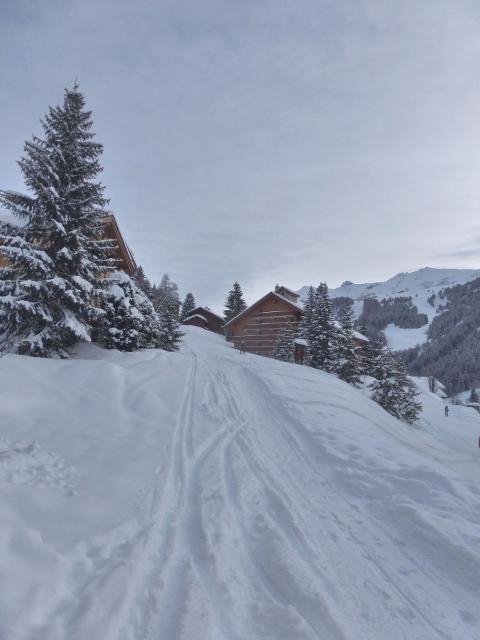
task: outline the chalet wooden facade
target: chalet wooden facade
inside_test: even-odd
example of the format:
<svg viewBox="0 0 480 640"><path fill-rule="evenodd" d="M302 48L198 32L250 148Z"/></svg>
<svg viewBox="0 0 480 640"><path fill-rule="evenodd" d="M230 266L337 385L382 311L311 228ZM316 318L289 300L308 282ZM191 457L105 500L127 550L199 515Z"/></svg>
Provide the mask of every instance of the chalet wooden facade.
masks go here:
<svg viewBox="0 0 480 640"><path fill-rule="evenodd" d="M184 325L197 326L219 334L223 334L224 319L216 314L206 307L197 307L192 310L188 316L183 322Z"/></svg>
<svg viewBox="0 0 480 640"><path fill-rule="evenodd" d="M130 275L133 275L136 269L136 264L132 253L125 241L119 227L115 217L113 214L109 214L102 219L104 232L104 239L114 240L116 245L112 252L117 262L117 269L125 272Z"/></svg>
<svg viewBox="0 0 480 640"><path fill-rule="evenodd" d="M297 326L302 314L302 308L298 301L298 294L285 287L276 287L275 291L269 292L262 298L234 318L225 325L225 333L227 341L233 342L235 348L242 349L251 353L271 357L280 331L289 324Z"/></svg>
<svg viewBox="0 0 480 640"><path fill-rule="evenodd" d="M112 251L112 257L114 257L117 263L116 268L132 276L136 269L136 264L133 255L123 237L115 217L112 213L102 218L103 228L103 239L107 239L115 241L115 247ZM9 213L0 211L0 222L4 222L17 225L21 225L21 221L15 218ZM6 259L0 254L0 267L6 266Z"/></svg>

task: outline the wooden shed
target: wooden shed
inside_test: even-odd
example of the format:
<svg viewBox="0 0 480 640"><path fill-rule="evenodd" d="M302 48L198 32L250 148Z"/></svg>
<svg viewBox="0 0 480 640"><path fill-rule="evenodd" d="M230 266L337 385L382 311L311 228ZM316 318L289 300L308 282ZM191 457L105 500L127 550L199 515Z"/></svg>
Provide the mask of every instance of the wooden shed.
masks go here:
<svg viewBox="0 0 480 640"><path fill-rule="evenodd" d="M201 327L219 334L223 334L224 319L211 311L208 307L197 307L192 310L183 322L184 325L188 325Z"/></svg>
<svg viewBox="0 0 480 640"><path fill-rule="evenodd" d="M225 324L225 333L227 341L233 342L234 346L239 349L243 348L249 352L271 357L280 331L290 324L296 325L300 320L302 313L302 307L297 301L299 295L285 287L276 287L275 291L271 291L244 311Z"/></svg>

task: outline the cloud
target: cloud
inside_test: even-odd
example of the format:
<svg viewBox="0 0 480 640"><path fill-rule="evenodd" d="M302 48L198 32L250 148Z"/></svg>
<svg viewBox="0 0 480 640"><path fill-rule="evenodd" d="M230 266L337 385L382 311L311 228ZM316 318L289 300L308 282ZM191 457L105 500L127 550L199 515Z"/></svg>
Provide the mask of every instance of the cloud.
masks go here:
<svg viewBox="0 0 480 640"><path fill-rule="evenodd" d="M467 261L470 265L473 258L478 265L480 258L480 226L474 226L469 228L463 241L459 243L450 250L443 253L435 254L431 256L431 259L436 260L461 261L459 262Z"/></svg>
<svg viewBox="0 0 480 640"><path fill-rule="evenodd" d="M93 112L98 139L105 145L103 180L124 233L137 258L155 281L167 270L179 282L182 292L190 290L210 304L220 304L233 279L239 279L252 298L280 281L293 287L325 279L333 286L344 280L375 280L424 264L432 254L473 263L475 247L461 247L463 230L476 223L480 198L478 128L480 47L477 3L467 0L384 1L310 0L300 3L289 0L206 0L200 3L183 0L146 0L62 2L57 0L34 2L0 3L0 85L1 187L22 189L21 177L15 164L25 139L38 130L38 120L48 106L61 100L63 88L78 78Z"/></svg>

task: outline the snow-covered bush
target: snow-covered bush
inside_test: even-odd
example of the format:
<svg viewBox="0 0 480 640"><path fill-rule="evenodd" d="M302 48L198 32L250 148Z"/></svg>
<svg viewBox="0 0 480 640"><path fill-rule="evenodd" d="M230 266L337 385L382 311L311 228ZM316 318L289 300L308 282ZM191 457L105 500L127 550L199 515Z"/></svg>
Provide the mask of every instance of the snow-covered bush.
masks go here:
<svg viewBox="0 0 480 640"><path fill-rule="evenodd" d="M108 277L109 285L103 295L103 307L105 314L103 319L102 334L102 340L106 348L116 349L124 351L132 351L142 348L160 347L160 322L152 303L145 294L128 275L122 272L115 272Z"/></svg>

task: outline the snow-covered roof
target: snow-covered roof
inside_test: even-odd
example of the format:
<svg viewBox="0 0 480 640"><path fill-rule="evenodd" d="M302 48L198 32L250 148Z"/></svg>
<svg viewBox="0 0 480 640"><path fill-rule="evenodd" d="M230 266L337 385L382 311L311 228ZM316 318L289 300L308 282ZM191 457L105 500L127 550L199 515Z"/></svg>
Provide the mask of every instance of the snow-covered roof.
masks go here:
<svg viewBox="0 0 480 640"><path fill-rule="evenodd" d="M301 338L296 338L293 343L304 346L308 346L308 345L307 341Z"/></svg>
<svg viewBox="0 0 480 640"><path fill-rule="evenodd" d="M294 296L295 296L296 300L299 296L299 293L285 286L281 285L280 285L276 287L275 291L277 292L283 290Z"/></svg>
<svg viewBox="0 0 480 640"><path fill-rule="evenodd" d="M362 341L369 342L369 339L364 335L357 331L353 331L352 334L355 339ZM333 324L337 329L341 329L341 324L336 319Z"/></svg>
<svg viewBox="0 0 480 640"><path fill-rule="evenodd" d="M357 331L353 331L353 337L360 341L369 342L369 338Z"/></svg>
<svg viewBox="0 0 480 640"><path fill-rule="evenodd" d="M205 323L208 323L208 320L203 315L199 314L191 314L193 315L189 315L184 321L184 323L194 318L198 318L202 319Z"/></svg>
<svg viewBox="0 0 480 640"><path fill-rule="evenodd" d="M290 299L285 296L282 295L277 292L272 292L274 295L298 309L298 310L303 311L303 306Z"/></svg>
<svg viewBox="0 0 480 640"><path fill-rule="evenodd" d="M192 310L191 315L190 313L188 317L190 317L198 311L202 310L213 316L214 316L223 322L224 318L219 315L215 313L210 309L206 307L201 306L197 306L196 308Z"/></svg>
<svg viewBox="0 0 480 640"><path fill-rule="evenodd" d="M252 309L264 301L268 296L272 295L285 302L297 310L303 311L303 307L290 299L274 291L270 291L261 298L251 305L246 309L236 316L229 321L225 323L225 327L237 321L241 318Z"/></svg>

